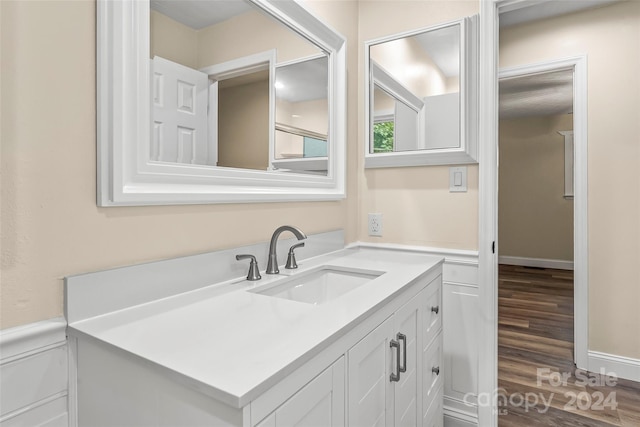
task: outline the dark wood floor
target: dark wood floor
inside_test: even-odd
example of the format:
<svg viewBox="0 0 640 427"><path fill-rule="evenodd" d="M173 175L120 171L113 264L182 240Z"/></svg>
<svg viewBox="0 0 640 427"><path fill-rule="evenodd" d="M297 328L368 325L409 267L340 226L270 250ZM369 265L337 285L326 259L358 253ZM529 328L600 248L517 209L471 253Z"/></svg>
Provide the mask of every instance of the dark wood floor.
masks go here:
<svg viewBox="0 0 640 427"><path fill-rule="evenodd" d="M619 379L609 378L610 386L605 383L606 377L577 371L573 363L573 271L499 265L499 325L498 332L499 354L499 386L501 390L498 400L500 427L545 426L627 426L640 427L640 383Z"/></svg>

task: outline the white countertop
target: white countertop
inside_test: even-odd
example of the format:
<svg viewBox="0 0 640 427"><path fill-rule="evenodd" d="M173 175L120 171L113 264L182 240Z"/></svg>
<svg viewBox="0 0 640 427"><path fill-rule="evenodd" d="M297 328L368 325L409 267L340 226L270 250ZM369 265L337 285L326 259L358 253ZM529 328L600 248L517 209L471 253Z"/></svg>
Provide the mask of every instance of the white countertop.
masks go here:
<svg viewBox="0 0 640 427"><path fill-rule="evenodd" d="M390 250L355 248L340 251L310 259L302 263L294 275L321 265L384 271L383 275L331 301L316 305L253 293L246 291L283 278L284 274L272 276L263 274L263 279L255 282L233 280L70 324L69 334L76 337L96 339L144 359L174 375L178 374L197 388L225 403L240 409L288 374L288 368L301 359L308 360L322 350L328 341L334 341L398 294L407 285L442 263L442 257Z"/></svg>

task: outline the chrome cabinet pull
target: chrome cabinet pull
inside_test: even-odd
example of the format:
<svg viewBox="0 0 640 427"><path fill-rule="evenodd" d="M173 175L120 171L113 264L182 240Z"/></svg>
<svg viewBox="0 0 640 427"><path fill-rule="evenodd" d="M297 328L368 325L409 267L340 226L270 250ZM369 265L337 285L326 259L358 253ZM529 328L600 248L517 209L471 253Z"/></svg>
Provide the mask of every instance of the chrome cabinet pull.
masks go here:
<svg viewBox="0 0 640 427"><path fill-rule="evenodd" d="M433 367L432 369L432 373L436 373L434 374L439 375L440 371L440 368L438 367Z"/></svg>
<svg viewBox="0 0 640 427"><path fill-rule="evenodd" d="M398 333L397 336L398 341L402 340L403 344L403 361L402 365L399 366L399 372L403 373L406 372L407 358L407 344L406 335L402 334L403 333Z"/></svg>
<svg viewBox="0 0 640 427"><path fill-rule="evenodd" d="M398 341L392 339L390 342L390 347L392 348L396 347L396 372L394 373L392 372L390 376L390 381L393 382L398 382L400 378L400 346L398 342Z"/></svg>
<svg viewBox="0 0 640 427"><path fill-rule="evenodd" d="M438 314L439 310L439 306L432 306L431 308L431 312L435 312L433 313Z"/></svg>

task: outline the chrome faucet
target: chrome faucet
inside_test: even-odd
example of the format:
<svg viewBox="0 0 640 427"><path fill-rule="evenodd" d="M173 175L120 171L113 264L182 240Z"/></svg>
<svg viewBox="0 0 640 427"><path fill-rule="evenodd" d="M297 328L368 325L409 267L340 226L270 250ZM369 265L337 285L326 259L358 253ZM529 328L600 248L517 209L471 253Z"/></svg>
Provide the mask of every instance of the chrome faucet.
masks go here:
<svg viewBox="0 0 640 427"><path fill-rule="evenodd" d="M271 237L269 251L267 268L265 274L277 274L279 273L277 257L276 250L277 242L278 238L283 231L289 231L293 233L299 241L307 238L304 232L297 228L292 226L285 225L276 229Z"/></svg>

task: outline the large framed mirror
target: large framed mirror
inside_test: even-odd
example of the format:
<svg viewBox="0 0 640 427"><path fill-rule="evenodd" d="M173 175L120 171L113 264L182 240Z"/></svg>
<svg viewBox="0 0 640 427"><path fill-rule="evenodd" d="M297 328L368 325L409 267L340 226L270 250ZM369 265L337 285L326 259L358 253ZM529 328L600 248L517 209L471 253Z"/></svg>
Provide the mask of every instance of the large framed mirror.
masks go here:
<svg viewBox="0 0 640 427"><path fill-rule="evenodd" d="M365 98L366 122L365 168L448 164L477 163L477 73L477 15L463 19L365 42L366 84Z"/></svg>
<svg viewBox="0 0 640 427"><path fill-rule="evenodd" d="M345 39L293 0L99 0L97 9L98 157L98 202L99 206L326 200L335 200L345 197L346 82Z"/></svg>

